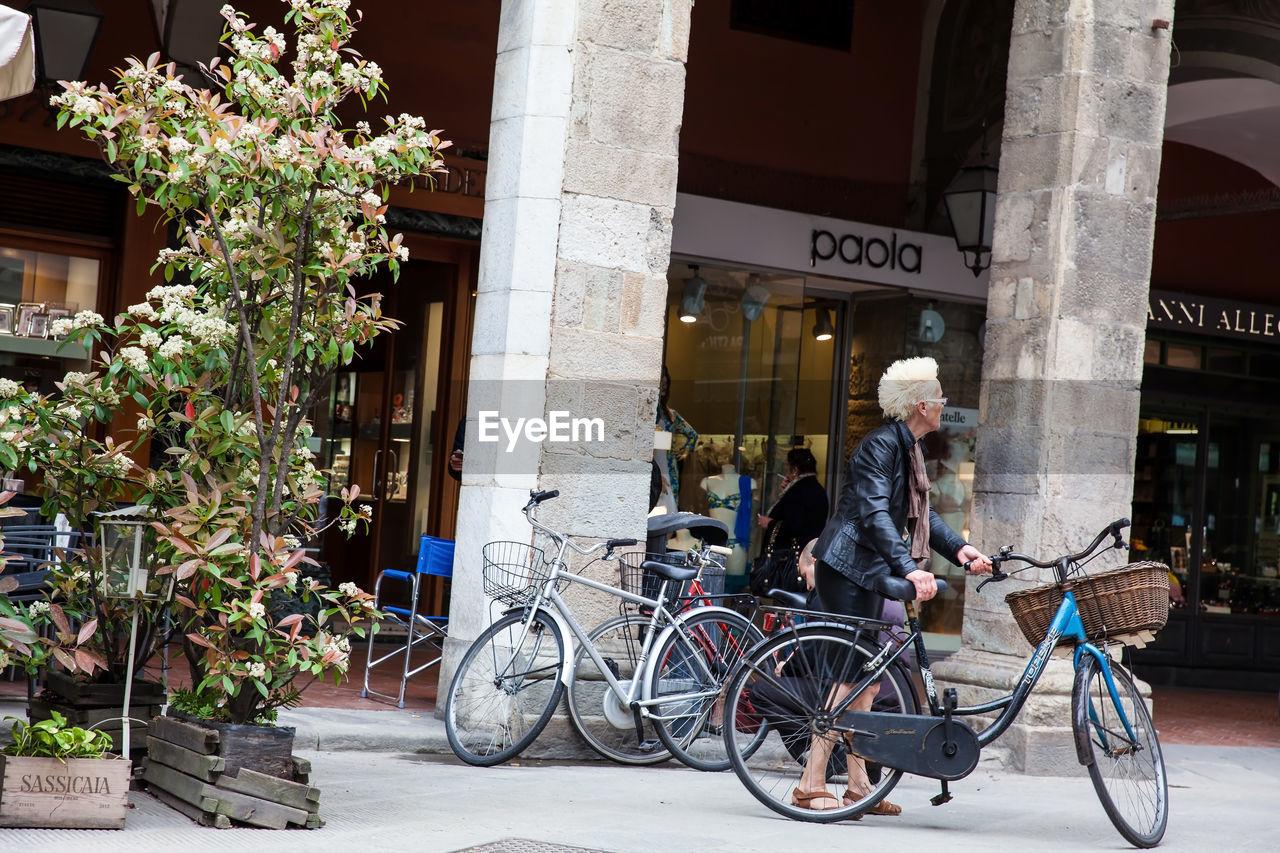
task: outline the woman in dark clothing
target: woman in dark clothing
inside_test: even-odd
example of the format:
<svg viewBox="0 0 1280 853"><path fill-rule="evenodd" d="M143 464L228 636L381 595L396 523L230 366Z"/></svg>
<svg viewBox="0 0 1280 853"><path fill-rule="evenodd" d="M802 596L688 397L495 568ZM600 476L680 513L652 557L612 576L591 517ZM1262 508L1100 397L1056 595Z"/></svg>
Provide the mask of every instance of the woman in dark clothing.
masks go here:
<svg viewBox="0 0 1280 853"><path fill-rule="evenodd" d="M787 457L787 472L782 482L782 489L776 501L767 514L758 515L758 524L766 529L765 542L771 543L770 550L776 554L796 554L821 533L827 520L829 505L828 496L816 476L816 460L812 452L803 447L790 450ZM794 588L798 592L801 587L797 581Z"/></svg>
<svg viewBox="0 0 1280 853"><path fill-rule="evenodd" d="M967 571L976 574L991 572L990 560L947 526L929 505L929 485L918 440L939 427L945 401L939 381L937 363L931 358L911 358L893 363L881 378L878 390L879 402L889 421L863 437L849 461L837 511L824 529L814 550L816 587L822 611L858 617L881 618L885 599L871 589L877 575L891 574L903 577L915 584L917 601L927 601L937 593L936 581L929 569L932 548L956 565L970 564ZM792 798L794 804L820 811L839 807L841 803L825 788L826 757L834 745L832 736L814 736L809 761ZM844 804L854 803L871 789L862 759L851 755ZM868 688L849 708L867 711L877 691ZM902 808L883 800L869 811L873 814L899 814ZM852 685L836 685L836 700L847 694Z"/></svg>

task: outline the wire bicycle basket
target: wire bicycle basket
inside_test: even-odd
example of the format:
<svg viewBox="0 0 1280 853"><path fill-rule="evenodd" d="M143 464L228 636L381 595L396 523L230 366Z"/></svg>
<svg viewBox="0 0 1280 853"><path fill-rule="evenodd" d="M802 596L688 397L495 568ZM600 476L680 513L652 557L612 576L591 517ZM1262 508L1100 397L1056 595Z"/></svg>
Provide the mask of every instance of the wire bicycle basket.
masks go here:
<svg viewBox="0 0 1280 853"><path fill-rule="evenodd" d="M550 574L551 567L542 549L525 543L510 541L493 541L482 547L483 571L483 588L487 596L514 606L528 605L538 594Z"/></svg>
<svg viewBox="0 0 1280 853"><path fill-rule="evenodd" d="M1089 640L1123 640L1127 637L1160 630L1166 623L1169 609L1168 586L1168 567L1162 563L1143 561L1105 572L1072 578L1064 587L1074 592L1080 617ZM1008 594L1005 599L1023 635L1033 647L1043 641L1054 616L1063 599L1063 589L1056 584L1050 584ZM1073 642L1067 637L1061 637L1058 644Z"/></svg>

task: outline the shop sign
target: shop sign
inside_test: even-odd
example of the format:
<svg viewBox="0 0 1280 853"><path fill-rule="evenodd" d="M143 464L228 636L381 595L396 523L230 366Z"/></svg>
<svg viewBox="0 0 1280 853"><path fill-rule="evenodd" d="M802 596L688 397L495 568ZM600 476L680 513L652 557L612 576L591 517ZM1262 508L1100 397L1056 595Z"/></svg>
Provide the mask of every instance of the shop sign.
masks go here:
<svg viewBox="0 0 1280 853"><path fill-rule="evenodd" d="M1240 338L1271 343L1280 343L1280 307L1156 290L1150 290L1147 328L1174 330L1215 336Z"/></svg>
<svg viewBox="0 0 1280 853"><path fill-rule="evenodd" d="M837 236L828 230L814 229L811 235L809 258L811 267L816 265L818 260L827 261L836 258L845 264L853 266L866 265L873 268L901 269L905 273L920 274L923 250L919 243L914 243L904 239L899 246L898 232L893 231L887 241L878 237L865 237L861 234L847 233Z"/></svg>
<svg viewBox="0 0 1280 853"><path fill-rule="evenodd" d="M950 236L763 207L678 192L672 231L672 255L734 266L795 273L802 276L818 274L832 280L824 285L839 289L836 280L908 288L915 291L986 300L990 271L974 277Z"/></svg>

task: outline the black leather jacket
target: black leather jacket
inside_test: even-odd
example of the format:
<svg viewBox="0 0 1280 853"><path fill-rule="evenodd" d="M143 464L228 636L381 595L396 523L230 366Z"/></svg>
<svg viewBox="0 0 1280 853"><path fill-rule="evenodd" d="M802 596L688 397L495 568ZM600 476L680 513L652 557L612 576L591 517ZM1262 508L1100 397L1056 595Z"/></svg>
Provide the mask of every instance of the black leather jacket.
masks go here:
<svg viewBox="0 0 1280 853"><path fill-rule="evenodd" d="M822 560L860 586L869 587L868 578L887 573L902 577L917 568L903 535L909 510L905 453L915 439L904 422L894 420L872 431L863 438L849 460L836 512L824 529L814 550L815 558ZM955 553L966 544L930 507L930 547L958 566Z"/></svg>

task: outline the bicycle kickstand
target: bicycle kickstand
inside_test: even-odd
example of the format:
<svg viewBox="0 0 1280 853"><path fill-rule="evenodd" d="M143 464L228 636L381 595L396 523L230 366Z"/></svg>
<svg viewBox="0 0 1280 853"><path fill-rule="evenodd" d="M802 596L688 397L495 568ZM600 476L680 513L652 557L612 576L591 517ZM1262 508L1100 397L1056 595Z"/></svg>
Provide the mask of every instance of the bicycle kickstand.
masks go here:
<svg viewBox="0 0 1280 853"><path fill-rule="evenodd" d="M958 704L956 688L949 688L944 691L943 709L944 713L944 750L949 755L954 754L956 747L952 740L952 714ZM953 799L946 780L941 780L941 792L930 799L932 806L939 806L945 804Z"/></svg>
<svg viewBox="0 0 1280 853"><path fill-rule="evenodd" d="M660 747L661 742L656 739L648 739L644 738L642 713L638 703L632 703L631 708L637 736L638 746L641 752L646 753L650 753Z"/></svg>

